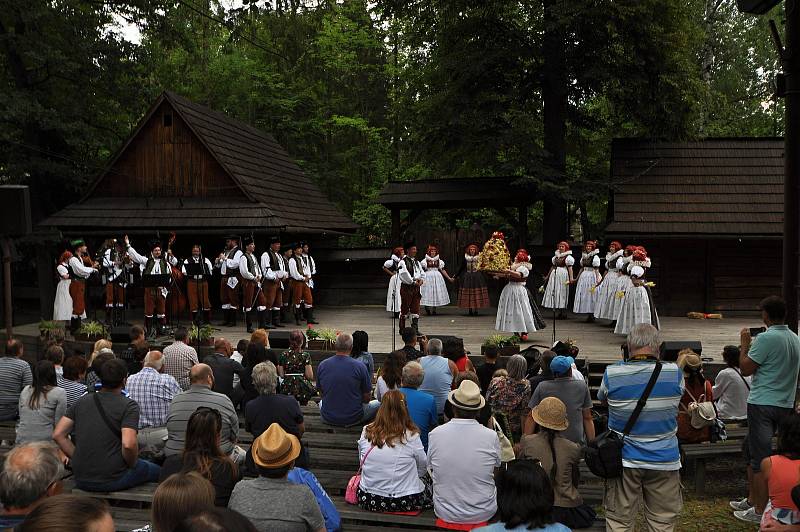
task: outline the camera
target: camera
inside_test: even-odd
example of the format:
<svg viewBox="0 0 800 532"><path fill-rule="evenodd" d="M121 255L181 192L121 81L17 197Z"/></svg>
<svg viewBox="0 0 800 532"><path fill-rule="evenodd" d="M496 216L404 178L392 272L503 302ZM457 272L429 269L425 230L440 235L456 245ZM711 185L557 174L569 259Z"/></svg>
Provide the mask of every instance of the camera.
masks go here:
<svg viewBox="0 0 800 532"><path fill-rule="evenodd" d="M760 327L756 328L749 328L750 336L754 339L757 335L766 331L766 327Z"/></svg>

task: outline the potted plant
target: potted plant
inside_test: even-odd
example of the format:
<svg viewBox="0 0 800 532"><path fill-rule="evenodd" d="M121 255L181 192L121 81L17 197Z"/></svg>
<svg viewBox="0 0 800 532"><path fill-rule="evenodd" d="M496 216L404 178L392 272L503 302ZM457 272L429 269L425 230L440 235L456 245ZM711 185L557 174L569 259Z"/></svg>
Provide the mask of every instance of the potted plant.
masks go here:
<svg viewBox="0 0 800 532"><path fill-rule="evenodd" d="M325 328L315 329L310 326L306 329L307 346L309 350L333 351L333 345L339 332L329 328Z"/></svg>
<svg viewBox="0 0 800 532"><path fill-rule="evenodd" d="M195 324L193 324L188 332L190 345L199 347L208 346L214 346L214 329L211 325L207 324L199 327Z"/></svg>
<svg viewBox="0 0 800 532"><path fill-rule="evenodd" d="M94 342L100 339L106 338L106 329L104 325L97 321L86 321L88 322L83 322L75 335L75 340L80 341L87 341Z"/></svg>
<svg viewBox="0 0 800 532"><path fill-rule="evenodd" d="M38 325L41 340L45 342L50 339L53 334L55 330L62 330L62 338L63 336L63 330L64 328L62 323L57 321L49 320L41 320Z"/></svg>
<svg viewBox="0 0 800 532"><path fill-rule="evenodd" d="M487 336L484 340L481 347L481 354L484 355L488 349L492 349L496 350L499 356L510 356L520 352L519 344L520 338L516 334L509 336L498 334Z"/></svg>

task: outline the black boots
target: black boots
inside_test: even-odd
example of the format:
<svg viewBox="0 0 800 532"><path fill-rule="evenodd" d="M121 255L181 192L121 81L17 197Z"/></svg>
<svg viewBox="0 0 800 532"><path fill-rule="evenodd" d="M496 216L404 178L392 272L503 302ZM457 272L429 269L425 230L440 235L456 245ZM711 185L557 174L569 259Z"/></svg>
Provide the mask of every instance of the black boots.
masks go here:
<svg viewBox="0 0 800 532"><path fill-rule="evenodd" d="M254 332L252 321L252 317L253 311L249 311L251 312L245 312L246 324L246 330L249 334Z"/></svg>
<svg viewBox="0 0 800 532"><path fill-rule="evenodd" d="M306 311L306 320L308 324L318 324L319 322L314 319L313 307L305 307Z"/></svg>
<svg viewBox="0 0 800 532"><path fill-rule="evenodd" d="M152 317L145 317L144 322L145 332L146 338L151 339L155 338L156 334L155 335L154 318Z"/></svg>
<svg viewBox="0 0 800 532"><path fill-rule="evenodd" d="M301 324L301 309L298 307L296 307L295 310L295 321L296 325L300 326Z"/></svg>
<svg viewBox="0 0 800 532"><path fill-rule="evenodd" d="M77 333L80 328L81 324L81 318L79 317L72 317L70 321L70 331L73 336Z"/></svg>
<svg viewBox="0 0 800 532"><path fill-rule="evenodd" d="M271 310L272 326L275 328L280 328L284 327L281 323L281 311L276 309Z"/></svg>
<svg viewBox="0 0 800 532"><path fill-rule="evenodd" d="M399 326L398 333L401 335L406 326L406 320L405 316L400 316L399 321Z"/></svg>
<svg viewBox="0 0 800 532"><path fill-rule="evenodd" d="M275 328L272 323L272 313L268 310L259 311L259 328L270 330Z"/></svg>
<svg viewBox="0 0 800 532"><path fill-rule="evenodd" d="M421 334L419 330L419 318L417 317L413 317L412 320L412 327L415 331L417 336L420 336Z"/></svg>

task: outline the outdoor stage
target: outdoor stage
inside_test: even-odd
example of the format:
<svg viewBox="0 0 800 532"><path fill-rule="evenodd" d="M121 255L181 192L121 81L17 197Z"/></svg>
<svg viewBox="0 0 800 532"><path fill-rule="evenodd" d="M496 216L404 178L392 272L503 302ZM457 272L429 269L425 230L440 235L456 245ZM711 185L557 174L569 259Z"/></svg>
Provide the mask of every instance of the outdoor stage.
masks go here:
<svg viewBox="0 0 800 532"><path fill-rule="evenodd" d="M315 309L315 317L320 323L315 328L329 327L339 331L351 332L364 329L369 335L369 350L376 353L390 352L394 337L396 347L402 347L402 342L397 334L393 334L397 326L383 306L320 307ZM735 317L719 320L694 320L683 317L661 317L662 340L698 340L702 342L704 357L712 357L716 361L722 361L720 354L724 345L739 343L739 332L742 328L761 326L759 318L755 315L749 317ZM455 335L463 338L467 349L474 354L480 353L480 346L485 337L498 333L494 330L495 309L484 309L478 317L465 316L463 311L455 307L439 307L437 316L421 316L420 327L423 334ZM614 361L620 358L620 346L625 337L614 335L610 326L598 323L585 323L585 317L571 316L568 320L556 320L556 339L572 339L580 348L580 356L595 361ZM215 337L223 336L235 344L240 338L249 338L240 314L239 326L235 328L216 326ZM533 344L552 345L552 319L547 319L547 329L529 335L529 341L521 346ZM15 327L15 335L39 336L37 324L26 324ZM140 310L135 309L128 312L129 322L141 324ZM305 323L300 328L305 329Z"/></svg>

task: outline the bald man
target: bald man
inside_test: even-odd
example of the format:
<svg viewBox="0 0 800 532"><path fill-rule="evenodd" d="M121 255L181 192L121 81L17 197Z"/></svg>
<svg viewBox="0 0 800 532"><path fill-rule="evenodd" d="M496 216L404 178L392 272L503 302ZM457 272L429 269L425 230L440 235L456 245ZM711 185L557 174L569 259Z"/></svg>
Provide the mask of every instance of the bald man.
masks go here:
<svg viewBox="0 0 800 532"><path fill-rule="evenodd" d="M189 389L178 394L172 401L166 423L168 437L164 451L167 457L182 453L184 446L186 430L190 415L201 406L217 410L221 414L222 424L220 446L225 453L229 454L235 462L242 463L245 456L245 451L236 445L239 428L239 419L231 399L227 396L212 390L215 381L213 370L209 365L202 363L192 367L190 371L190 385Z"/></svg>
<svg viewBox="0 0 800 532"><path fill-rule="evenodd" d="M167 435L166 422L172 400L182 390L173 376L164 373L164 361L162 353L158 351L150 350L143 360L143 369L127 378L126 388L130 396L140 407L139 427L137 438L140 448L158 451L164 447L164 439Z"/></svg>
<svg viewBox="0 0 800 532"><path fill-rule="evenodd" d="M48 442L30 442L16 447L7 454L0 477L0 498L3 504L3 511L0 517L0 529L13 528L21 523L27 515L45 498L59 494L63 490L61 481L64 471L56 446Z"/></svg>
<svg viewBox="0 0 800 532"><path fill-rule="evenodd" d="M238 362L230 358L233 352L232 344L224 337L220 337L215 340L214 350L214 354L204 357L203 362L212 368L214 376L213 391L227 395L230 398L234 405L238 405L244 396L245 392L245 387L249 387L251 383L251 374ZM234 376L238 376L240 384L234 387Z"/></svg>

